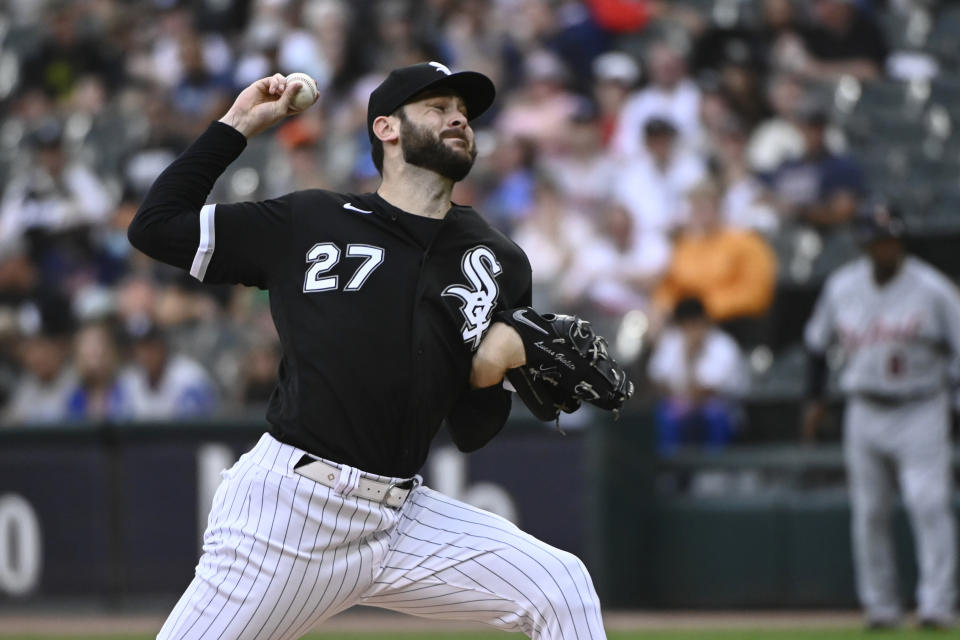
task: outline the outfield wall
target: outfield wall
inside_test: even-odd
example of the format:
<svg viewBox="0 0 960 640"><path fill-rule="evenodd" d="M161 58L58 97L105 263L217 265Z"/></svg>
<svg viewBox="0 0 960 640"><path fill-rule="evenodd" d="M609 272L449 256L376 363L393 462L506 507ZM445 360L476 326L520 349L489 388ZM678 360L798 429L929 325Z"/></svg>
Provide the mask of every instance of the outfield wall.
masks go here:
<svg viewBox="0 0 960 640"><path fill-rule="evenodd" d="M423 472L428 485L506 516L537 537L584 557L607 606L648 608L845 607L854 605L846 494L842 489L842 463L838 447L763 446L711 454L688 453L664 462L654 456L648 415L641 411L617 421L595 414L588 429L568 429L565 436L542 424L515 420L488 447L468 456L458 453L441 434ZM199 553L201 532L219 473L260 436L263 424L206 424L199 425L102 425L0 430L0 605L33 604L56 598L91 598L118 605L148 597L174 598L189 581ZM663 490L664 481L704 476L704 471L730 479L752 473L762 481L709 494ZM898 545L906 594L914 572L907 529L902 513L898 515Z"/></svg>
<svg viewBox="0 0 960 640"><path fill-rule="evenodd" d="M0 603L29 602L55 597L95 597L118 603L140 596L178 594L188 584L198 557L205 520L221 472L258 439L264 428L262 424L145 425L102 425L0 430ZM582 556L587 554L585 506L588 502L583 433L576 430L563 437L551 428L535 423L514 424L485 448L469 456L459 453L444 437L440 437L423 472L428 485L444 492L505 516L536 536Z"/></svg>

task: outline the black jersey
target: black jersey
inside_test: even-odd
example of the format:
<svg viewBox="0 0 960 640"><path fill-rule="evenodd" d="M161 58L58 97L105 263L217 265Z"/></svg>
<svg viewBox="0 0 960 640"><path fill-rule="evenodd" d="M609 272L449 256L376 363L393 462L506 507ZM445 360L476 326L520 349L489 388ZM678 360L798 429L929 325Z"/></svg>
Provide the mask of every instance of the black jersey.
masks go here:
<svg viewBox="0 0 960 640"><path fill-rule="evenodd" d="M497 310L530 304L531 269L523 250L490 226L470 207L453 206L441 221L398 210L376 194L342 194L319 190L298 191L270 201L202 206L215 180L245 147L245 137L227 125L215 123L157 179L129 229L130 242L150 256L186 269L203 282L241 283L267 289L283 352L278 385L271 398L267 415L273 437L325 458L384 475L407 477L416 473L425 461L430 442L446 418L455 442L465 451L484 445L502 426L510 409L510 394L498 387L472 391L469 385L472 356Z"/></svg>

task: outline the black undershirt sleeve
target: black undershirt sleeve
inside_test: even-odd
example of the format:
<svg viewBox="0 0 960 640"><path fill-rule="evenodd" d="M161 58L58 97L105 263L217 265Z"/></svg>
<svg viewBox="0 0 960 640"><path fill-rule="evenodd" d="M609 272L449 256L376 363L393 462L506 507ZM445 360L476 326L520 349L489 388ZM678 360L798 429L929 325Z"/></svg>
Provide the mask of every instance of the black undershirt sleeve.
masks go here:
<svg viewBox="0 0 960 640"><path fill-rule="evenodd" d="M278 272L290 247L293 203L300 196L295 192L274 200L203 205L215 182L231 162L237 158L246 146L246 138L230 126L214 121L203 134L157 178L127 231L131 244L153 258L190 271L191 275L206 283L233 283L268 288L272 276Z"/></svg>
<svg viewBox="0 0 960 640"><path fill-rule="evenodd" d="M455 444L459 450L466 452L474 451L482 447L488 442L502 429L510 412L511 402L510 394L498 384L484 389L466 389L447 417L448 430Z"/></svg>
<svg viewBox="0 0 960 640"><path fill-rule="evenodd" d="M805 397L810 400L818 400L823 399L826 389L828 369L826 357L824 353L814 351L808 348L807 353L806 382Z"/></svg>
<svg viewBox="0 0 960 640"><path fill-rule="evenodd" d="M153 184L128 229L128 238L132 245L150 257L181 268L189 269L197 251L200 234L199 213L216 181L230 163L234 161L246 147L246 138L233 127L214 121L197 140L160 174Z"/></svg>

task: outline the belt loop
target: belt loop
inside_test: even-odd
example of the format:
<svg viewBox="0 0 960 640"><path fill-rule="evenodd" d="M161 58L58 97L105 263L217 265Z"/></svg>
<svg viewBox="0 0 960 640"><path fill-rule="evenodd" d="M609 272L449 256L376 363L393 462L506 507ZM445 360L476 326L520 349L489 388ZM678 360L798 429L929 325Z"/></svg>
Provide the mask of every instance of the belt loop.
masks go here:
<svg viewBox="0 0 960 640"><path fill-rule="evenodd" d="M332 489L337 493L342 496L348 495L358 488L361 477L359 469L346 465L341 465L340 471L336 482Z"/></svg>

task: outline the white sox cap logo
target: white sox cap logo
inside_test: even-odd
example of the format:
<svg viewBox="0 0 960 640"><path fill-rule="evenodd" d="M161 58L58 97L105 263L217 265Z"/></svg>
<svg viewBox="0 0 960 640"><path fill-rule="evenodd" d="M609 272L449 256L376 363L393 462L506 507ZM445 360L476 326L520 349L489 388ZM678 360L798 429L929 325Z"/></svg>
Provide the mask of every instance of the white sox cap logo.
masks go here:
<svg viewBox="0 0 960 640"><path fill-rule="evenodd" d="M462 300L461 308L465 321L461 329L464 342L474 341L472 347L474 351L479 345L485 330L489 327L492 313L499 297L499 288L495 277L501 273L502 268L492 251L486 246L480 245L465 252L462 259L462 272L474 289L461 285L450 285L443 290L442 296L454 296Z"/></svg>
<svg viewBox="0 0 960 640"><path fill-rule="evenodd" d="M440 72L446 75L451 75L452 72L450 70L447 66L438 62L432 61L427 64L436 68Z"/></svg>

